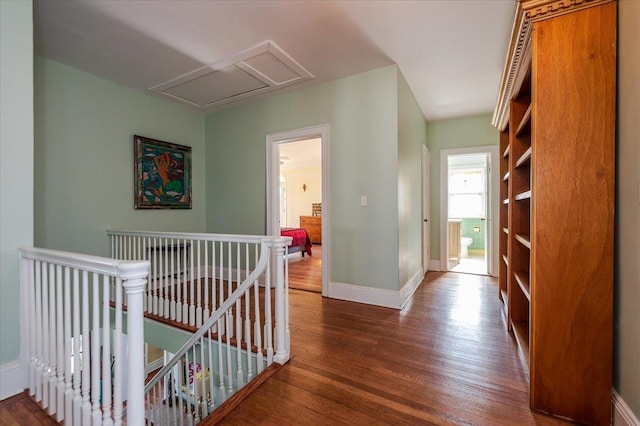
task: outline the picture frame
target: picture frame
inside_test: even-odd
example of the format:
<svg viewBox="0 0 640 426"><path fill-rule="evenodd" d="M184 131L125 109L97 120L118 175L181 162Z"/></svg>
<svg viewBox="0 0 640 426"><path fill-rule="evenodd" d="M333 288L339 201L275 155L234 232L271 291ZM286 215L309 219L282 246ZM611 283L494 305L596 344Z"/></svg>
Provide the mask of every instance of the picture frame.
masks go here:
<svg viewBox="0 0 640 426"><path fill-rule="evenodd" d="M191 147L158 140L134 134L133 140L134 144L134 209L192 209L191 172Z"/></svg>

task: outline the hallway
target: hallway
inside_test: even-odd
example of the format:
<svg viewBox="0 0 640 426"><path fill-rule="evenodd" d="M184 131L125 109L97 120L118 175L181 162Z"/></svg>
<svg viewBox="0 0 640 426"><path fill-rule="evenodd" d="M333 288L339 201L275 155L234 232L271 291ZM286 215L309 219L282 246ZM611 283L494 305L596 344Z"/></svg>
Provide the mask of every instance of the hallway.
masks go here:
<svg viewBox="0 0 640 426"><path fill-rule="evenodd" d="M298 425L339 424L369 425L376 424L409 424L544 425L563 424L563 421L531 412L528 405L528 383L520 363L516 346L506 329L497 293L497 279L465 274L431 272L402 311L324 298L317 294L292 290L290 295L291 335L293 359L227 417L223 424L294 424Z"/></svg>

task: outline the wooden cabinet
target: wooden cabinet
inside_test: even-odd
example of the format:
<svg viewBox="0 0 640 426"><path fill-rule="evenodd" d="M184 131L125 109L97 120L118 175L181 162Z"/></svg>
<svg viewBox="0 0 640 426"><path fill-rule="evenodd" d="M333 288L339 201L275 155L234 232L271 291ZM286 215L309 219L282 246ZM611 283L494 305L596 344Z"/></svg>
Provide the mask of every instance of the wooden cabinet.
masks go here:
<svg viewBox="0 0 640 426"><path fill-rule="evenodd" d="M448 239L449 255L448 253L449 268L450 268L460 263L461 253L461 231L462 219L448 219Z"/></svg>
<svg viewBox="0 0 640 426"><path fill-rule="evenodd" d="M616 54L616 1L567 2L544 0L523 0L517 3L516 19L493 124L501 130L500 142L503 155L500 166L502 175L500 221L501 234L500 297L504 303L507 321L529 370L531 408L587 424L611 424L613 302L613 268Z"/></svg>
<svg viewBox="0 0 640 426"><path fill-rule="evenodd" d="M310 239L313 244L322 244L322 216L300 216L300 227L305 229L309 235Z"/></svg>

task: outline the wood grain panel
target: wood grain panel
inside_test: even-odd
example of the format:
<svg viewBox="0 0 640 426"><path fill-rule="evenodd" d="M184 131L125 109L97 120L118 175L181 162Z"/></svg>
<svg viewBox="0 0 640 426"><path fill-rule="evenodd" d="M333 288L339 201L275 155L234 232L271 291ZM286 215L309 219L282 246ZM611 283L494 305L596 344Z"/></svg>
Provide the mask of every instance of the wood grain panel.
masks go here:
<svg viewBox="0 0 640 426"><path fill-rule="evenodd" d="M611 402L613 242L615 83L616 4L611 3L535 23L533 30L533 141L532 258L531 295L532 299L531 374L532 407L580 421L601 424L610 424Z"/></svg>

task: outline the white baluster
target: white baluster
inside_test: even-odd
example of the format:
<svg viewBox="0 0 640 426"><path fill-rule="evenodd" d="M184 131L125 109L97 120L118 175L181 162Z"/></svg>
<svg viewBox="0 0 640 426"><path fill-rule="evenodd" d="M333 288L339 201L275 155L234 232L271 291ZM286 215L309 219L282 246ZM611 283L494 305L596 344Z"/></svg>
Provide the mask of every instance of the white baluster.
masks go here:
<svg viewBox="0 0 640 426"><path fill-rule="evenodd" d="M177 273L176 296L176 312L175 319L178 323L182 321L182 306L181 297L184 277L181 273L182 257L181 254L184 250L184 245L181 244L179 238L176 243L183 248L178 254L176 261Z"/></svg>
<svg viewBox="0 0 640 426"><path fill-rule="evenodd" d="M176 306L175 283L175 263L176 255L178 260L180 255L180 246L172 237L171 242L172 247L175 247L176 252L174 256L173 254L170 259L170 295L169 314L169 318L174 321L176 320Z"/></svg>
<svg viewBox="0 0 640 426"><path fill-rule="evenodd" d="M100 425L102 422L100 407L100 398L101 394L100 369L101 366L100 355L100 289L99 274L93 273L92 297L92 314L93 312L91 339L91 389L95 389L91 394L92 409L91 416L91 426ZM105 292L104 297L108 296Z"/></svg>
<svg viewBox="0 0 640 426"><path fill-rule="evenodd" d="M112 402L111 369L110 322L110 306L108 298L106 296L109 292L109 277L105 275L103 278L103 295L102 300L103 302L102 311L103 316L102 325L102 390L101 394L102 400L102 412L103 416L102 425L109 426L112 424L111 414Z"/></svg>
<svg viewBox="0 0 640 426"><path fill-rule="evenodd" d="M257 375L263 371L264 363L262 348L262 327L260 321L261 320L260 313L259 281L257 279L254 283L254 303L255 317L254 324L255 342L257 349L256 361L257 369ZM256 246L256 260L259 255L258 250L258 246Z"/></svg>
<svg viewBox="0 0 640 426"><path fill-rule="evenodd" d="M47 409L50 403L49 388L49 383L51 356L51 347L50 336L52 336L51 331L51 318L49 313L51 304L50 294L53 294L50 290L49 274L48 273L50 264L46 263L42 263L42 301L43 313L42 326L43 348L42 379L42 407Z"/></svg>
<svg viewBox="0 0 640 426"><path fill-rule="evenodd" d="M189 323L189 315L188 292L188 286L189 274L190 272L188 268L187 257L190 246L187 245L187 241L185 238L184 241L185 249L183 255L183 294L182 317L182 321L185 325Z"/></svg>
<svg viewBox="0 0 640 426"><path fill-rule="evenodd" d="M59 403L59 411L61 419L68 419L67 423L72 425L72 401L73 395L71 369L71 314L73 308L71 304L71 267L65 267L64 274L64 304L63 311L64 315L63 328L63 363L60 363L64 366L63 391ZM78 272L74 269L74 274Z"/></svg>
<svg viewBox="0 0 640 426"><path fill-rule="evenodd" d="M152 313L155 315L158 315L159 307L158 290L159 280L159 264L161 256L160 249L161 251L161 247L158 243L158 239L154 237L154 265L153 270L154 274L153 279L153 309Z"/></svg>
<svg viewBox="0 0 640 426"><path fill-rule="evenodd" d="M227 298L229 298L233 292L233 285L232 281L233 277L233 257L232 246L231 242L227 242L227 247L228 257L226 266L228 271L227 287ZM230 308L226 313L227 325L226 329L227 342L230 343L230 339L234 337L234 332L233 328L234 320L232 309ZM232 374L229 374L230 379Z"/></svg>
<svg viewBox="0 0 640 426"><path fill-rule="evenodd" d="M115 313L113 335L113 365L111 371L113 378L113 422L115 426L120 426L122 422L122 412L123 408L122 393L122 376L123 374L121 362L122 358L122 341L123 337L122 330L122 320L123 312L122 303L123 299L122 290L122 280L116 277L115 294ZM132 411L136 411L139 407L132 407ZM131 376L135 375L135 371L131 371ZM133 319L133 315L128 318Z"/></svg>
<svg viewBox="0 0 640 426"><path fill-rule="evenodd" d="M55 279L54 276L54 265L51 264L50 274L53 284L53 294L51 294L52 305L51 318L51 344L52 344L50 392L51 402L49 406L50 414L56 414L56 420L60 412L58 402L61 398L62 390L62 377L63 349L62 344L63 340L62 331L62 297L63 291L62 287L61 266L56 264L55 269Z"/></svg>
<svg viewBox="0 0 640 426"><path fill-rule="evenodd" d="M65 362L64 357L64 325L62 321L64 313L64 308L62 304L64 293L62 270L62 265L56 265L56 329L55 337L56 353L56 379L55 386L56 400L55 411L57 420L61 422L64 418L64 366Z"/></svg>
<svg viewBox="0 0 640 426"><path fill-rule="evenodd" d="M194 240L190 240L190 267L189 271L190 283L190 288L189 311L189 325L195 326L195 312L196 314L195 305L195 285L194 278L195 280L194 261L194 255L195 249L194 244Z"/></svg>
<svg viewBox="0 0 640 426"><path fill-rule="evenodd" d="M20 325L20 332L23 333L21 345L24 349L28 358L28 365L22 367L27 367L28 378L27 385L30 395L34 395L35 377L35 369L33 368L35 355L35 277L33 261L24 257L19 251L19 292L20 308L26 316L26 321Z"/></svg>
<svg viewBox="0 0 640 426"><path fill-rule="evenodd" d="M267 365L270 365L273 361L273 338L272 333L273 329L272 325L271 302L271 281L270 262L268 262L266 267L265 280L265 292L264 296L265 300L265 326L264 333L265 347L267 354ZM263 247L262 250L269 250Z"/></svg>
<svg viewBox="0 0 640 426"><path fill-rule="evenodd" d="M286 340L285 301L284 270L284 248L285 240L281 238L275 240L275 252L276 260L275 264L276 270L275 296L276 322L275 324L276 336L275 342L276 346L276 353L274 357L274 361L283 364L287 362L289 358L289 353L287 347Z"/></svg>
<svg viewBox="0 0 640 426"><path fill-rule="evenodd" d="M209 245L208 241L205 241L204 246L204 284L203 282L204 290L204 301L203 322L206 322L210 315L209 300L209 291L210 287L209 280L209 272L208 265L209 267L208 246Z"/></svg>
<svg viewBox="0 0 640 426"><path fill-rule="evenodd" d="M43 355L43 345L44 341L43 332L43 303L42 270L42 263L39 261L35 261L35 295L36 299L35 320L35 328L36 356L32 368L35 368L35 398L37 402L42 401Z"/></svg>
<svg viewBox="0 0 640 426"><path fill-rule="evenodd" d="M70 400L72 404L72 412L65 417L74 420L68 424L81 425L81 405L82 401L81 392L81 369L80 365L81 354L80 347L82 339L81 334L82 319L80 315L80 298L81 294L80 283L80 271L74 267L73 276L73 328L72 332L73 338L73 391ZM83 270L83 278L87 272Z"/></svg>
<svg viewBox="0 0 640 426"><path fill-rule="evenodd" d="M144 396L143 392L144 384L144 315L142 307L143 303L144 291L147 281L144 277L148 272L148 265L143 277L133 277L125 281L123 285L126 292L128 301L127 312L128 324L127 328L128 352L128 362L127 369L128 373L127 394L128 408L127 423L133 425L144 424Z"/></svg>
<svg viewBox="0 0 640 426"><path fill-rule="evenodd" d="M161 273L160 282L159 307L158 315L162 317L168 318L168 304L169 302L166 294L168 286L167 287L168 277L168 257L170 252L170 248L168 244L168 240L169 239L165 238L160 241L163 241L163 250L160 257L161 261L160 268ZM165 311L165 307L167 308Z"/></svg>
<svg viewBox="0 0 640 426"><path fill-rule="evenodd" d="M83 271L82 288L82 359L83 363L81 383L82 402L81 405L81 421L76 421L75 424L88 425L91 420L91 404L90 400L92 361L92 357L90 345L91 340L90 327L90 306L89 302L90 290L89 275L87 271Z"/></svg>
<svg viewBox="0 0 640 426"><path fill-rule="evenodd" d="M224 377L223 357L222 346L222 327L221 320L217 321L218 336L217 340L218 356L218 366L219 388L219 404L222 404L226 399L226 391Z"/></svg>
<svg viewBox="0 0 640 426"><path fill-rule="evenodd" d="M252 344L251 331L250 308L251 305L250 300L251 293L250 289L245 292L244 296L245 302L245 340L247 348L246 354L247 362L247 383L253 378L252 359Z"/></svg>
<svg viewBox="0 0 640 426"><path fill-rule="evenodd" d="M202 287L201 266L201 241L197 239L197 260L196 264L197 272L197 295L195 317L195 323L198 328L202 326Z"/></svg>

